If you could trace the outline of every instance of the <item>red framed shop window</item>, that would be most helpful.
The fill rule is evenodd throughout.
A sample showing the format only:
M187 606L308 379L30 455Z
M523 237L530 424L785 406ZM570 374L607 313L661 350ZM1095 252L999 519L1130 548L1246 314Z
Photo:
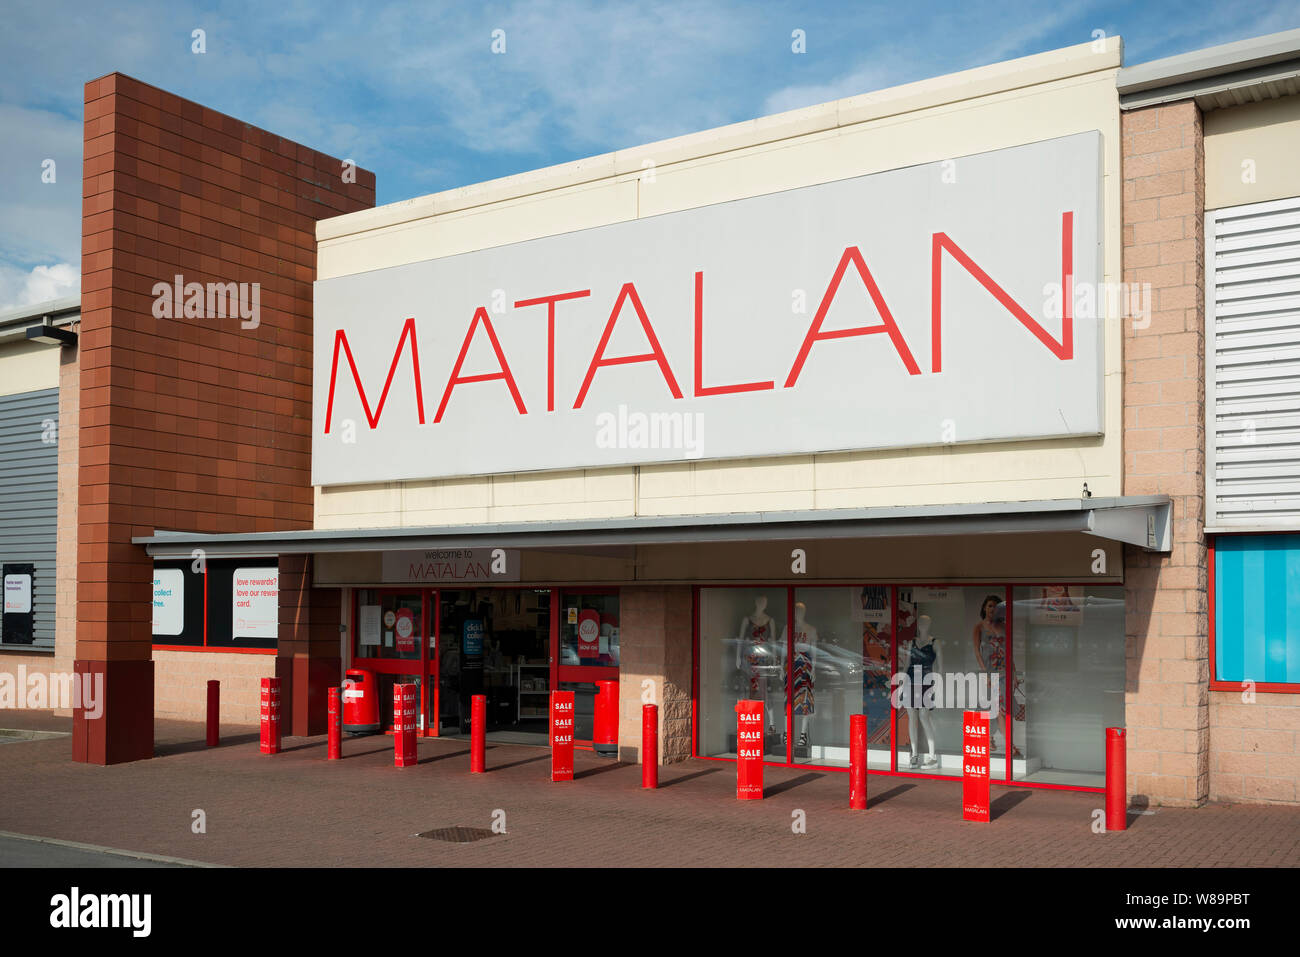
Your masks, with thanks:
M1261 693L1300 694L1300 682L1257 680L1250 678L1243 667L1238 677L1224 677L1221 673L1220 654L1226 652L1243 657L1245 649L1266 641L1265 631L1284 632L1289 638L1296 628L1290 623L1297 618L1298 590L1294 584L1295 576L1275 567L1272 574L1256 566L1251 574L1246 574L1239 557L1240 547L1259 543L1264 551L1273 552L1275 545L1293 540L1300 546L1300 534L1292 531L1207 536L1207 624L1210 690L1242 693L1245 689L1245 681L1250 680L1254 691ZM1268 625L1269 614L1255 615L1252 625L1246 625L1244 604L1260 604L1260 593L1271 607L1273 623ZM1230 582L1220 583L1221 568L1218 553L1221 541L1231 547ZM1220 635L1223 614L1233 615L1232 634ZM1283 624L1276 623L1279 612Z

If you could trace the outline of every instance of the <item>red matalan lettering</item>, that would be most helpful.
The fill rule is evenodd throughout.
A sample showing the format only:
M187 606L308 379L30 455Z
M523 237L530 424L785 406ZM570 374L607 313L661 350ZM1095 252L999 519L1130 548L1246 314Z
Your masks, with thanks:
M578 410L583 404L597 369L604 366L619 365L653 361L657 363L673 397L680 400L683 396L649 318L632 282L622 285L573 407ZM625 300L630 300L650 345L651 352L629 356L605 358L605 351L617 320L622 310Z
M440 404L434 419L435 425L441 421L455 385L496 380L500 379L505 381L520 415L528 414L514 379L503 353L494 328L485 308L480 306L475 312L443 394ZM461 377L460 373L468 351L480 321L482 322L498 362L499 372L482 374Z
M325 435L330 432L340 348L345 353L370 429L377 428L401 355L403 346L409 335L411 346L411 360L419 423L423 425L425 421L422 394L421 373L414 317L409 317L403 326L383 388L373 415L345 332L341 329L336 330L331 369L324 429Z

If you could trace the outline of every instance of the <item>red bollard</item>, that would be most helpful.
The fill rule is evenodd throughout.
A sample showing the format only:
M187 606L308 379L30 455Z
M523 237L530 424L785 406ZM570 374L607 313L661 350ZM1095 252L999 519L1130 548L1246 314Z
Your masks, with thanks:
M850 809L867 809L867 775L866 771L867 755L867 734L866 715L856 714L850 716Z
M756 700L740 700L735 707L737 718L737 798L743 800L761 800L763 796L764 712L764 702Z
M393 727L395 766L400 768L414 766L417 762L415 735L416 704L418 693L416 686L412 684L402 683L393 685L393 703L394 710Z
M1106 729L1106 778L1105 782L1106 826L1107 831L1124 831L1127 826L1126 770L1126 740L1124 728L1113 727Z
M644 704L643 709L642 761L642 789L657 789L658 750L658 706L653 704Z
M485 736L486 714L486 695L473 695L471 701L471 773L485 773Z
M219 680L207 680L207 716L206 743L207 747L214 747L219 745Z
M277 754L280 750L280 678L265 677L261 679L260 696L260 752L264 754Z
M327 760L337 760L341 758L342 712L341 703L341 688L332 686L328 690L328 735Z

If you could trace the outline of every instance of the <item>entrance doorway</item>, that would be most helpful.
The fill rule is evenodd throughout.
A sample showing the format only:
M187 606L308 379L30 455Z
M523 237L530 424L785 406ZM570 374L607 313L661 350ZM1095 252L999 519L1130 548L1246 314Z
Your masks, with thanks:
M593 747L596 681L618 679L620 649L618 588L428 588L356 589L353 613L353 667L376 672L382 727L389 729L392 717L392 687L402 681L420 686L419 733L431 736L469 736L472 697L481 693L486 699L487 737L490 742L548 745L550 690L557 689L575 692L575 746Z

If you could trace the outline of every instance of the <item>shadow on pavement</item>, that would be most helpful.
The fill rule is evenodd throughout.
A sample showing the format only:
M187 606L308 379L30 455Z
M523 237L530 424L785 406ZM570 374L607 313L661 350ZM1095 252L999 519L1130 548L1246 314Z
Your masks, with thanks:
M490 766L485 769L488 772L498 771L527 764L534 763L538 761L550 761L550 752L508 763L500 765Z
M804 784L821 779L825 775L811 773L807 773L783 782L764 787L764 798L771 797Z
M179 741L155 742L154 757L162 757L207 750L206 739L199 739ZM260 737L257 733L224 736L220 738L218 748L245 744L259 741Z
M1032 796L1032 792L1026 789L1018 789L1018 790L1002 794L990 802L990 820L996 820L1013 809L1018 805Z
M662 779L657 783L660 789L674 785L683 782L721 771L722 767L711 767L667 780Z
M633 766L622 762L617 761L612 763L585 769L581 771L575 771L574 778L576 780L607 772L608 771Z
M878 795L873 795L868 789L868 808L873 808L916 787L914 784L901 784L890 789Z

